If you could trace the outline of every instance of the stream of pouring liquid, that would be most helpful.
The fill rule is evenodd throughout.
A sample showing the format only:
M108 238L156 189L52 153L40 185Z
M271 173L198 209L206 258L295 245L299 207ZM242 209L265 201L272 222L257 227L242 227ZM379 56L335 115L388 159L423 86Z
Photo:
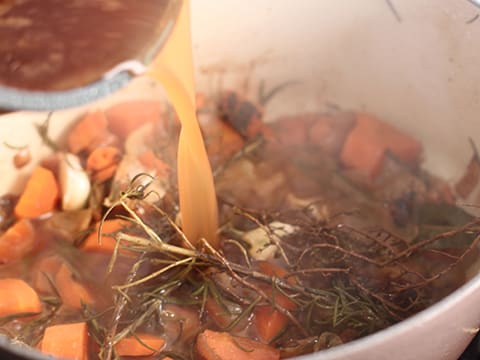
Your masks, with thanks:
M201 238L206 239L213 247L218 248L217 230L218 226L218 212L213 178L211 169L196 115L194 80L190 27L190 0L185 0L175 27L167 43L149 69L147 74L161 83L165 89L169 98L175 109L182 125L179 141L177 159L177 169L180 209L183 232L192 244L196 245Z

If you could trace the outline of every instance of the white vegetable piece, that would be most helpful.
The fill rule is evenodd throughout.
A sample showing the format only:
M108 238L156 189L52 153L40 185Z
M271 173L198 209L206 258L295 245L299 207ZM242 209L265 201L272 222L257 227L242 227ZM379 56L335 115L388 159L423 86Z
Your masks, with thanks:
M251 245L249 252L252 257L258 260L268 260L274 257L278 249L276 242L280 241L281 238L294 233L294 232L298 231L298 227L288 224L276 221L270 223L267 227L260 227L247 232L243 236L243 240ZM267 232L269 228L270 232Z
M69 153L64 153L60 155L59 172L59 179L62 196L62 209L67 211L78 210L84 207L88 199L91 189L90 180L86 172L83 168L78 157L76 155Z

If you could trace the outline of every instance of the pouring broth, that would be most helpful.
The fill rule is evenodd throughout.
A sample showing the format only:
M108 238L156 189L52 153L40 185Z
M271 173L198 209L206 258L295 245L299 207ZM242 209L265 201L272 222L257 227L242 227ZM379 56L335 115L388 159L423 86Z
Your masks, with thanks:
M34 169L21 196L7 195L1 198L0 275L0 331L11 339L62 358L81 359L141 358L176 359L275 359L292 357L329 348L378 331L421 311L462 285L477 254L478 220L454 204L470 195L478 181L479 157L474 155L463 179L453 186L422 169L422 145L412 136L367 113L337 109L323 113L298 113L265 125L261 105L233 91L205 95L195 108L193 85L186 13L182 13L173 37L150 73L165 86L179 119L172 115L164 101L125 101L104 109L91 109L69 129L65 144L54 144L57 150ZM196 114L201 115L201 129L197 127Z

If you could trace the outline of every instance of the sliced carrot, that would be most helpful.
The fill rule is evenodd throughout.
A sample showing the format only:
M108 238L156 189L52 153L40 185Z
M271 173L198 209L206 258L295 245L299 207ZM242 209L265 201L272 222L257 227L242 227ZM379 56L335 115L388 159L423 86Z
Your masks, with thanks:
M162 177L167 176L170 172L170 165L161 160L152 150L148 150L140 154L138 158L141 164L146 168L150 170L155 170L157 175Z
M3 264L21 259L22 258L33 250L36 243L34 229L30 221L26 219L20 219L4 232L0 237L0 264Z
M208 296L205 302L205 309L207 312L209 318L212 319L215 324L221 328L227 327L233 320L232 314L225 308L220 304L211 296Z
M98 110L93 112L88 113L76 123L67 136L68 147L71 152L76 154L85 150L89 152L104 142L105 139L109 134L107 127L107 120L103 111Z
M232 126L217 118L211 119L202 126L202 130L204 135L207 151L208 154L214 164L222 162L240 150L245 144L245 140Z
M39 216L50 212L55 208L59 195L59 188L56 180L52 172L45 168L39 166L34 169L18 202L15 208L15 214L21 218L35 218Z
M283 331L289 322L288 316L282 313L274 307L270 305L261 305L254 308L254 325L261 340L268 343ZM296 304L286 296L278 291L274 291L271 286L267 287L263 287L264 291L268 293L273 299L274 303L288 310L296 310ZM287 276L288 272L280 266L264 261L258 263L260 271L269 276L275 276L279 278L283 278ZM295 283L295 278L289 278L289 282Z
M93 180L99 182L103 182L108 180L114 176L116 170L121 159L121 152L119 148L112 146L106 146L97 148L91 152L87 159L86 166L86 170L90 175Z
M276 360L280 358L279 351L276 349L267 345L251 339L242 337L235 337L225 332L215 332L210 330L206 330L197 337L196 348L196 352L199 359L204 360Z
M114 105L106 110L106 115L108 122L109 129L115 134L124 139L134 130L146 123L152 121L158 121L161 117L162 106L160 102L156 101L139 100L130 101L124 102Z
M381 169L384 161L386 151L388 150L406 163L412 166L418 165L422 151L422 146L417 140L394 127L368 114L360 113L357 117L355 126L350 132L347 137L341 152L341 161L346 166L357 170L369 177L375 177Z
M128 222L124 220L120 219L110 219L103 222L101 238L101 244L99 243L98 238L98 234L100 222L97 223L93 232L86 238L81 247L84 251L92 251L108 253L112 253L114 250L116 245L116 241L112 235L121 230L127 228Z
M168 319L165 320L165 333L174 334L178 337L178 341L187 341L196 336L201 326L199 318L198 310L191 307L172 304L165 304L165 311L169 314Z
M42 304L35 290L31 287L23 280L15 278L0 279L0 317L21 314L40 313L42 310Z
M41 352L63 359L74 360L88 360L88 330L86 322L76 323L56 325L47 327L44 333L41 345Z
M268 261L259 261L258 260L257 265L260 271L265 274L270 276L274 276L278 278L283 278L287 276L289 274L287 270L280 266L275 264Z
M309 130L315 120L315 114L305 114L303 115L282 117L275 121L272 126L276 139L281 145L292 146L298 145L302 146L307 144L309 134Z
M120 340L115 346L116 353L120 356L147 356L161 351L165 344L165 340L161 337L149 334L138 334L135 336L127 337Z
M308 143L324 151L328 154L337 156L341 150L343 146L347 136L355 123L355 115L348 112L340 112L342 113L328 114L318 114L314 119L309 129L308 136Z
M93 299L88 290L80 283L73 279L73 275L72 272L66 264L62 264L58 270L55 276L55 284L60 295L63 304L73 308L80 309L82 303L89 304L93 303Z
M257 306L254 311L254 323L256 331L261 340L267 343L271 342L274 338L282 332L289 323L289 318L285 314L281 313L277 310L271 306Z
M205 309L207 313L209 318L219 327L223 329L233 323L241 313L241 308L225 299L223 304L219 303L213 296L208 296L205 303ZM247 324L246 325L247 318L243 319L245 320L239 322L232 330L232 332L243 330Z
M32 285L34 289L41 293L47 293L49 294L54 293L55 290L52 285L52 282L54 282L55 277L62 264L62 259L56 255L45 257L36 262L33 268L34 272L32 276Z

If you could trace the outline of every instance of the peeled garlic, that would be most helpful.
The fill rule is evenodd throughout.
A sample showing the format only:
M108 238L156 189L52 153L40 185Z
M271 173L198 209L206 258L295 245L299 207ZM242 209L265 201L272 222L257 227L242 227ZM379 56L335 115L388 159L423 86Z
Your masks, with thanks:
M69 153L64 153L60 155L59 172L59 179L62 196L62 210L78 210L84 207L90 194L91 186L89 178L82 166L79 159L76 155Z
M288 224L276 221L275 221L264 227L259 227L253 230L246 232L243 236L243 240L250 244L249 252L252 257L258 260L268 260L273 258L278 248L276 244L281 238L291 234L298 230L298 227Z

